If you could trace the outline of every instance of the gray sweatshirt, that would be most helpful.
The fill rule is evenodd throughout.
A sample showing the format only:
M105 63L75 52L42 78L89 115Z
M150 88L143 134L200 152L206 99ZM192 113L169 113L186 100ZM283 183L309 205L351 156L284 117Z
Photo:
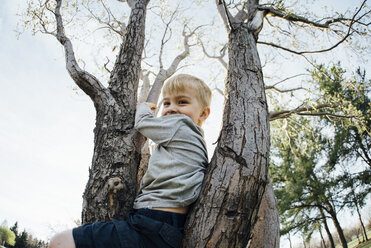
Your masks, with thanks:
M159 117L154 117L149 107L144 103L139 105L136 111L135 122L135 128L145 136L158 144L149 161L148 169L142 179L139 193L135 200L134 205L135 209L143 208L164 207L172 208L179 207L184 207L190 205L198 198L205 171L208 161L206 146L203 136L203 130L197 125L188 116L181 114L176 114Z

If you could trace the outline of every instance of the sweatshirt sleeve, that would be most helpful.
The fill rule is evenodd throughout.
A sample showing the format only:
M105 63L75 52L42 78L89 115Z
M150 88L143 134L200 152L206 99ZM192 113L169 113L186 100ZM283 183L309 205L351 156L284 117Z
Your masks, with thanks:
M172 138L177 131L179 127L179 115L175 116L171 116L154 117L152 111L144 102L137 107L135 118L135 124L134 128L146 137L150 139L157 144L161 145L166 146L167 144Z

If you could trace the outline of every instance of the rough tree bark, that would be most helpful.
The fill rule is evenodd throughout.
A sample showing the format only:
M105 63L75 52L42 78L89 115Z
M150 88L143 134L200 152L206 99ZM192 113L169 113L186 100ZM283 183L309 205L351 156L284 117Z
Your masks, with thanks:
M89 178L83 198L82 223L100 220L108 220L112 218L123 218L126 212L131 209L136 191L136 180L137 170L140 160L140 152L136 147L136 142L142 140L133 129L141 59L144 43L146 7L150 0L138 0L131 4L132 9L130 18L120 52L110 78L109 87L105 88L96 78L79 67L74 56L72 44L65 34L60 10L63 0L57 0L55 14L57 25L57 34L54 34L65 48L67 69L70 75L76 83L92 100L96 109L96 126L94 130L94 149L92 165L89 171Z
M278 248L279 246L280 231L279 216L276 199L274 193L272 184L269 180L269 184L266 186L262 201L259 209L257 222L253 229L252 234L252 238L248 248Z
M271 248L278 248L280 239L280 232L279 215L278 208L273 189L272 183L270 183L265 187L265 192L263 196L262 202L259 209L257 222L253 229L252 234L251 240L247 248L260 248L264 247ZM201 40L200 39L200 44L203 50L203 53L209 58L213 59L217 59L224 68L228 71L228 65L224 58L226 50L226 46L222 48L219 55L210 55L206 50ZM273 89L278 90L274 85L272 86L265 86L265 90L269 89ZM224 96L222 91L216 88L217 92ZM240 14L240 16L244 16L247 14ZM272 120L270 114L270 121Z
M83 223L92 221L103 220L108 220L112 218L122 219L132 206L136 192L136 179L137 171L140 161L140 150L136 148L141 146L134 143L139 140L139 135L133 130L134 122L134 116L136 107L141 58L144 46L146 7L149 1L147 0L138 0L131 5L132 9L125 36L122 45L109 81L109 87L105 90L105 94L109 96L110 101L99 104L95 103L97 114L96 121L93 159L88 182L83 197L83 206L82 219Z
M225 23L229 31L229 40L228 44L229 60L228 73L226 81L226 97L222 129L214 155L209 165L208 171L205 177L203 188L199 199L190 213L187 221L183 247L246 247L250 238L253 226L257 219L259 205L263 195L265 186L268 182L269 136L269 120L261 66L256 44L256 29L250 29L248 24L242 21L238 23L231 21L231 17L223 1L217 1L218 7L223 8L226 13ZM249 1L249 10L257 7L258 1Z

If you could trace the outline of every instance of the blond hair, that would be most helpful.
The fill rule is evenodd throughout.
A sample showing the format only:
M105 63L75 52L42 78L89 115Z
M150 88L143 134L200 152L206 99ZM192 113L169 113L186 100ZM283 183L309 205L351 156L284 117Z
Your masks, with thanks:
M205 82L198 78L194 76L187 74L178 74L167 81L162 90L163 94L171 94L179 92L185 91L186 88L190 87L194 89L196 93L196 97L202 106L203 107L210 107L212 93L210 89L206 84Z

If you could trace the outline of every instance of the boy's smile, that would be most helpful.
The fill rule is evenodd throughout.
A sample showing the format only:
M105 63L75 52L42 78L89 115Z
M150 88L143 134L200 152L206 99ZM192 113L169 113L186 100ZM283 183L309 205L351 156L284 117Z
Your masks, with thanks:
M200 103L197 99L195 90L192 88L188 88L183 91L176 92L172 94L164 94L163 99L163 110L161 115L163 116L171 114L182 114L186 115L191 118L194 123L201 126L208 116L211 110L207 107L202 107Z

